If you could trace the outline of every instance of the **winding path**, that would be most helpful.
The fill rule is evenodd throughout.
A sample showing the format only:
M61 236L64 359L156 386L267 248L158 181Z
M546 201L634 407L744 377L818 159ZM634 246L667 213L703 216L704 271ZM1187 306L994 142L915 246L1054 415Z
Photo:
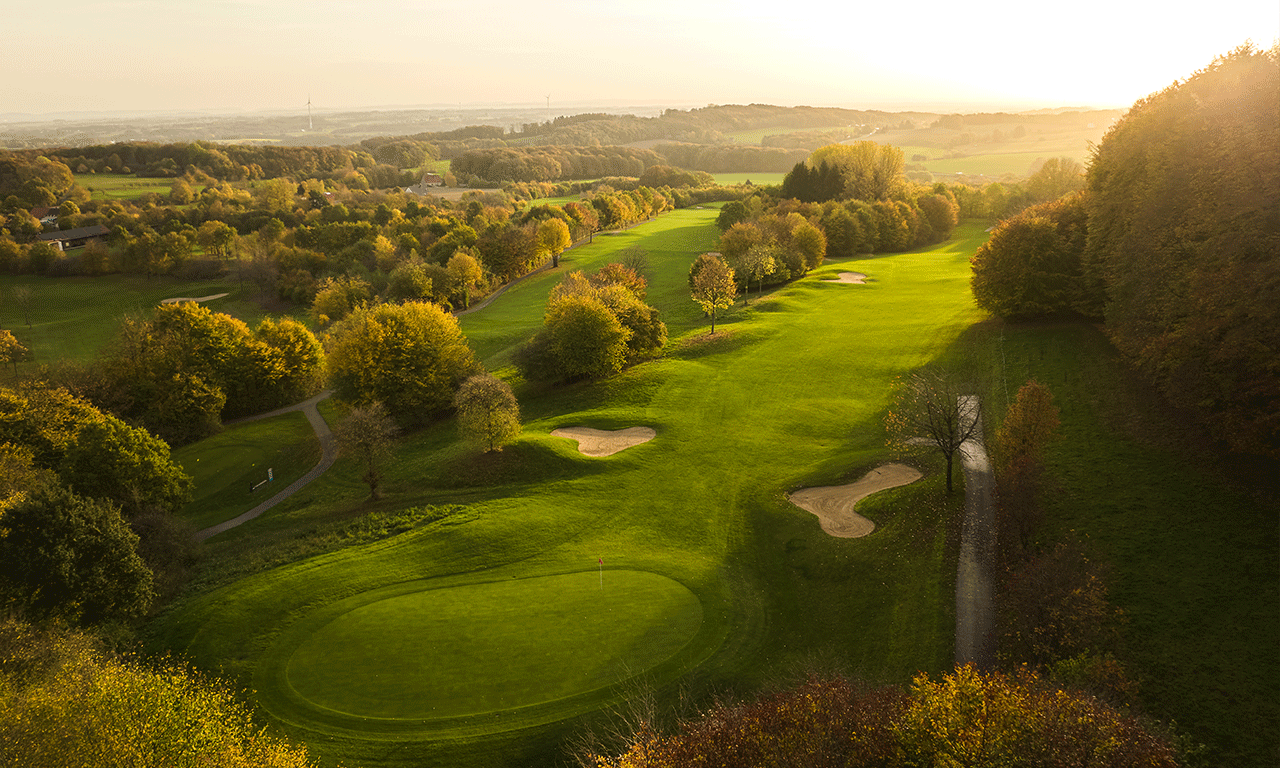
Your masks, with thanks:
M254 519L286 499L317 478L335 463L337 456L336 441L329 427L318 411L317 404L332 394L332 390L327 390L301 403L227 423L228 426L267 418L295 411L302 411L319 439L322 450L321 459L309 472L267 500L235 518L198 531L195 535L196 541L202 541L210 537Z
M995 560L995 526L992 490L994 482L988 455L980 438L982 431L980 410L978 413L977 438L965 441L960 448L965 484L965 511L956 584L956 614L955 663L959 665L971 663L983 668L994 667L994 595L993 568ZM977 396L965 396L974 400Z

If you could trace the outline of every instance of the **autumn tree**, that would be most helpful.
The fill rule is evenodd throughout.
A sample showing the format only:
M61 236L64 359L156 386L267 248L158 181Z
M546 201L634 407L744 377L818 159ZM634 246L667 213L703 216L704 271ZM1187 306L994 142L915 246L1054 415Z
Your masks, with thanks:
M558 268L560 255L571 243L569 228L565 222L557 218L548 218L537 225L537 238L538 248L549 255L552 260L552 268Z
M474 372L477 364L456 319L434 304L422 302L407 302L399 305L380 304L373 307L362 307L333 327L329 335L327 361L330 380L339 398L355 405L369 405L376 401L384 404L388 412L402 425L420 424L451 404L457 387Z
M756 245L747 250L734 264L733 270L736 277L742 280L747 290L747 297L749 301L749 287L752 280L757 281L757 295L762 289L763 279L774 272L777 267L780 255L776 246Z
M1066 157L1048 158L1042 165L1027 181L1027 190L1034 200L1040 202L1056 200L1066 195L1083 190L1085 185L1085 168L1076 160Z
M368 282L359 277L343 276L326 278L317 286L310 313L313 320L318 326L323 327L343 319L356 309L368 303L371 297L371 289Z
M1119 352L1154 380L1173 403L1201 412L1211 433L1237 450L1280 455L1280 279L1280 195L1280 129L1275 96L1280 89L1280 49L1260 50L1247 43L1182 81L1137 102L1103 137L1090 164L1087 181L1089 227L1085 261L1090 274L1105 286L1105 326Z
M953 492L953 471L954 457L969 440L982 441L981 401L955 374L934 368L923 368L898 381L895 387L890 408L884 420L890 446L900 453L907 454L924 451L941 453L946 463L946 492Z
M987 242L982 244L971 259L972 274L971 286L975 300L982 308L1001 317L1014 320L1043 317L1089 315L1101 307L1101 298L1085 276L1083 262L1088 226L1085 198L1077 195L1032 207L998 225Z
M17 373L17 364L27 356L28 352L27 348L21 344L8 329L0 329L0 365L10 362L13 366L15 377Z
M479 262L471 255L463 251L457 251L448 261L446 268L452 284L462 295L464 309L469 308L472 293L484 281L484 274Z
M380 499L379 488L382 479L381 464L393 451L398 428L382 403L375 401L365 405L353 406L334 428L335 435L342 451L354 457L363 467L361 478L370 487L370 498L375 501Z
M519 405L508 383L486 372L467 379L459 389L454 401L461 430L467 439L484 447L486 452L499 451L518 436L521 430Z
M1048 443L1054 439L1059 425L1058 410L1053 404L1053 395L1047 387L1033 380L1020 387L1015 400L1010 406L997 433L997 494L998 544L1008 560L1014 559L1030 544L1034 528L1040 517L1040 497L1043 474L1043 453Z
M0 764L42 768L98 768L102 766L201 766L205 768L313 768L304 747L294 746L265 731L241 697L220 682L170 662L152 666L105 651L92 635L59 628L41 628L7 617L0 624Z
M691 294L693 299L711 319L711 333L714 333L717 312L732 307L737 293L734 271L727 266L723 260L714 254L704 253L696 259L690 270Z
M865 766L1024 766L1028 768L1071 766L1174 768L1178 765L1174 750L1162 734L1147 729L1139 719L1085 694L1067 691L1028 671L1009 676L998 672L982 672L970 665L933 677L921 672L906 691L894 686L873 686L837 677L811 677L800 685L771 691L743 704L721 699L695 717L683 719L671 732L660 730L652 718L644 718L618 755L587 754L579 764L596 768L659 768L714 765L723 768L758 768L762 766L804 766L861 768Z

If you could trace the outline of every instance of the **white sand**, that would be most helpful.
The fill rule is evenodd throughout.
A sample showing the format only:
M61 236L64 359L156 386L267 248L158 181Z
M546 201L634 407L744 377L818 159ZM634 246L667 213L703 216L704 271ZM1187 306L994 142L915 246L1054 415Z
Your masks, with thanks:
M819 518L822 529L831 536L850 538L866 536L874 530L874 523L854 511L857 502L875 492L911 483L923 475L913 467L897 463L884 465L873 470L856 482L846 485L800 489L789 496L790 501L801 508L814 514Z
M226 297L230 293L221 293L198 298L181 297L169 298L161 300L160 304L166 304L184 302L194 302L198 303Z
M824 280L824 282L852 284L864 284L868 276L862 273L854 272L839 272L837 279L832 279Z
M579 452L584 455L595 457L608 456L629 448L652 440L656 435L656 431L648 427L634 427L613 431L608 431L585 427L570 427L553 430L550 434L557 437L562 437L577 441Z

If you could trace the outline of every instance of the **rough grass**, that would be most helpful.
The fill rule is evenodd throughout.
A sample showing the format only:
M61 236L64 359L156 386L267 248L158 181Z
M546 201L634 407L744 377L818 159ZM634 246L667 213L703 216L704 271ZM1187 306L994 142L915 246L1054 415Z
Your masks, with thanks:
M1172 409L1125 365L1100 331L1085 325L1008 326L992 323L975 327L953 355L983 360L992 371L989 412L995 417L1021 384L1032 377L1049 386L1062 413L1061 440L1051 447L1049 465L1053 484L1042 541L1049 543L1074 530L1112 567L1111 598L1126 613L1122 658L1139 682L1144 708L1210 747L1207 765L1273 766L1280 744L1280 644L1280 548L1275 531L1280 514L1280 475L1274 464L1221 454L1194 421Z
M853 540L827 538L814 517L785 501L789 489L852 479L886 459L880 421L892 378L940 353L978 316L967 291L968 256L984 236L981 226L965 226L955 241L923 252L834 264L726 314L712 343L697 343L708 327L686 292L687 265L715 242L714 209L679 211L568 254L560 271L602 265L615 251L632 244L649 250L650 301L661 308L673 337L671 354L604 382L544 390L518 386L526 426L520 439L497 455L480 456L460 442L449 420L405 437L386 473L383 501L370 504L357 467L345 460L289 501L248 524L208 540L196 587L152 626L153 646L188 654L199 666L221 670L256 690L265 710L324 756L362 765L523 765L555 762L558 741L574 727L571 718L616 703L630 685L571 693L518 710L450 718L445 740L440 725L411 720L354 725L348 717L302 705L289 683L289 662L319 611L393 585L426 580L436 589L591 571L602 556L607 584L612 570L651 574L677 581L698 599L703 618L691 640L645 675L669 702L679 683L697 692L768 684L778 669L798 669L824 658L871 676L904 681L917 670L938 671L950 666L953 639L954 517L959 514L959 495L944 500L936 464L922 482L868 499L861 509L878 524L874 536ZM505 365L512 347L540 325L543 301L557 275L545 275L515 286L490 307L462 321L479 355L491 368ZM549 437L557 426L583 425L609 429L639 424L655 427L657 439L606 459L583 458L572 441ZM426 504L465 504L461 510L386 539L343 548L343 533L367 514L384 515ZM450 622L448 632L423 653L454 653L492 622L496 604ZM499 698L505 683L478 664L468 673L477 697ZM872 276L866 287L822 283L843 268ZM349 653L358 642L335 642L332 653Z
M781 185L786 175L786 172L771 172L749 173L744 172L740 173L719 173L713 174L716 183L722 186L731 186L745 184L749 181L756 186Z

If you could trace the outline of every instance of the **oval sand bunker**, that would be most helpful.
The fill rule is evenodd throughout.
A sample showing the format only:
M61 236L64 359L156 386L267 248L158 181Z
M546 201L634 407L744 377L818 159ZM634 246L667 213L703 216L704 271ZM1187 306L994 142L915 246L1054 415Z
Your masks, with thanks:
M923 475L915 468L902 464L887 464L871 471L856 482L845 485L800 489L789 496L790 501L801 508L816 515L824 531L832 536L850 538L866 536L874 530L874 523L854 511L856 504L862 499L875 492L912 483Z
M862 273L854 272L840 272L836 279L832 279L824 280L824 282L852 284L864 284L868 276Z
M553 436L566 438L577 441L579 452L584 455L596 457L608 456L626 449L652 440L657 435L654 429L647 427L632 427L620 430L608 431L585 427L570 427L557 429L549 433Z

